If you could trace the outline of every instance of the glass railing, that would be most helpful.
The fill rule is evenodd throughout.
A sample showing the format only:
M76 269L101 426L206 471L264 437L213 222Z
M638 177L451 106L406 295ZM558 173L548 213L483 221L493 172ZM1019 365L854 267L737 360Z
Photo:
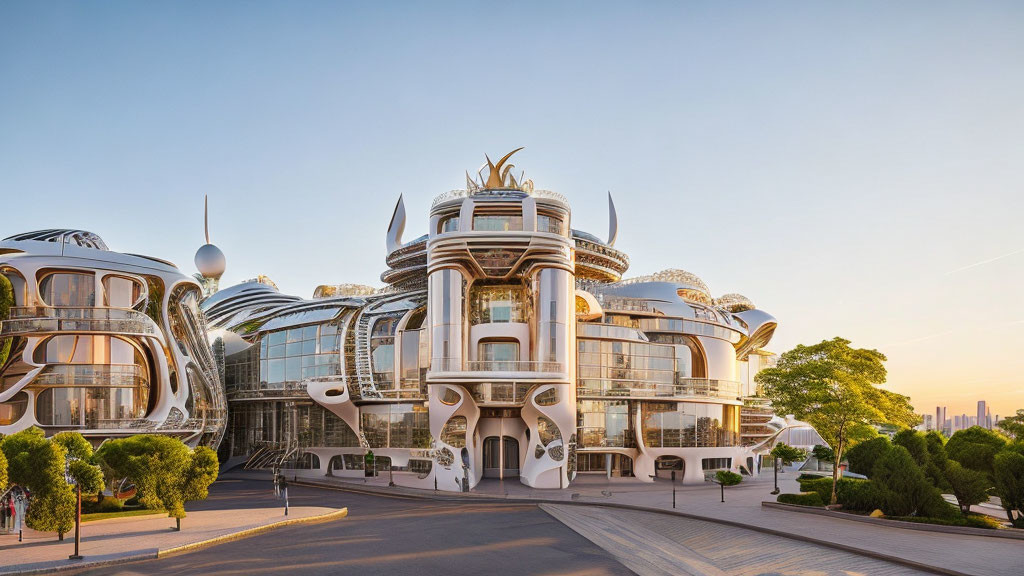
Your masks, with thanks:
M466 361L456 358L433 358L430 370L434 372L533 372L559 373L564 372L563 364L559 362L521 361Z
M563 372L562 364L557 362L525 361L469 361L465 363L467 371L496 372Z
M482 405L491 404L520 404L524 402L532 386L528 384L508 383L487 383L474 386L471 389L472 396L477 403Z
M581 397L615 397L670 398L717 398L737 401L739 395L740 383L731 381L696 378L677 378L674 384L654 383L593 379L581 379L577 387L577 394Z
M157 334L156 327L146 314L132 309L97 307L61 307L33 306L31 307L11 307L8 319L0 323L0 335L8 335L41 332L101 332L139 334Z
M32 385L37 386L96 387L135 387L148 385L149 379L148 373L144 368L137 365L104 365L94 364L86 365L59 364L48 366L32 380Z

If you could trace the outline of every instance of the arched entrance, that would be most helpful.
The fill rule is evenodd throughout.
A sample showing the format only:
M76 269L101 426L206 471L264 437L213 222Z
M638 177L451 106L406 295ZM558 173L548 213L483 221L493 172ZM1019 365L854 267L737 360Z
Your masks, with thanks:
M674 456L660 456L655 461L655 476L658 478L671 478L672 471L676 471L677 478L681 479L685 471L685 463L682 458Z
M520 449L518 440L510 436L504 436L500 438L496 436L491 436L484 439L483 446L484 478L507 478L518 477L520 473L519 466Z

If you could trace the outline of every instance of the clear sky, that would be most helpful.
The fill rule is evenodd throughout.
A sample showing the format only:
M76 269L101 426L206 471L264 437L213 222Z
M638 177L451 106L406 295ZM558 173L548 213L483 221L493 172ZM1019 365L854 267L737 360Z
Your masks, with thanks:
M522 145L516 164L541 187L561 192L573 202L573 227L607 234L606 190L613 191L620 215L619 247L631 254L631 276L677 266L700 275L717 295L740 291L780 320L774 351L839 335L888 354L889 387L911 396L919 411L933 413L937 402L972 415L980 398L1002 416L1024 405L1024 5L1018 2L694 3L441 3L0 2L0 236L55 226L98 232L114 250L162 256L192 274L194 252L202 242L202 196L210 195L212 239L228 256L224 285L266 273L285 291L309 297L318 283L381 283L387 223L399 193L406 195L410 238L425 232L430 201L438 194L464 185L464 171Z

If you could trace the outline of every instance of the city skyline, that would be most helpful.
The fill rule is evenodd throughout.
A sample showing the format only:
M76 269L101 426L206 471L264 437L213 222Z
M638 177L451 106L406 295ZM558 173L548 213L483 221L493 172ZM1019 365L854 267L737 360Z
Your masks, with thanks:
M698 274L718 294L740 285L781 320L771 348L778 353L838 335L888 355L889 388L910 396L919 413L943 404L953 413L974 414L976 399L985 397L993 414L1010 415L1024 402L1022 335L1024 308L1014 291L1024 278L1024 249L1015 230L1024 199L1020 194L1024 80L1016 71L1023 52L1020 6L823 6L787 11L663 5L615 6L592 13L539 5L482 9L411 6L402 11L315 4L299 20L284 7L265 6L243 13L217 6L145 9L116 3L99 7L24 4L0 7L0 65L10 78L0 93L0 191L48 199L47 211L28 211L0 230L3 236L57 225L96 231L115 248L164 257L192 273L191 255L202 240L202 197L210 195L210 234L229 259L224 286L265 273L286 292L310 297L315 286L345 280L380 286L384 226L393 207L392 190L403 192L410 214L425 214L434 195L462 185L451 169L478 165L481 152L497 153L525 145L521 161L538 182L569 197L575 207L573 227L598 231L608 224L604 201L608 189L620 202L620 246L635 256L625 276L641 276L671 265ZM494 21L522 22L511 42L465 51L461 37ZM410 218L409 236L426 232L427 221ZM288 224L254 231L252 221ZM349 238L365 239L352 251ZM659 207L652 216L640 204Z

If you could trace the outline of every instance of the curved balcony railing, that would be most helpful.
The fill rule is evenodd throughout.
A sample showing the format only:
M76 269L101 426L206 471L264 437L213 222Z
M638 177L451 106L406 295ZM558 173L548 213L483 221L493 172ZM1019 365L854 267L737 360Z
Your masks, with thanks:
M532 384L510 383L485 383L471 387L471 394L473 398L479 405L500 404L523 404L532 387Z
M45 367L42 372L32 380L31 386L62 387L102 387L131 388L148 385L149 381L149 373L142 367L137 365L67 364L56 364Z
M547 373L559 373L564 372L563 364L559 362L541 361L465 361L455 358L434 358L430 369L435 372L524 372Z
M0 324L0 336L63 332L132 334L137 335L154 335L158 333L155 325L145 313L130 309L101 307L62 307L32 306L30 307L12 307L8 318Z
M715 398L734 401L739 398L740 382L699 378L677 378L674 384L649 383L632 381L626 382L611 380L587 379L581 380L577 387L577 396L582 397L608 397L665 398L687 399L694 398Z

